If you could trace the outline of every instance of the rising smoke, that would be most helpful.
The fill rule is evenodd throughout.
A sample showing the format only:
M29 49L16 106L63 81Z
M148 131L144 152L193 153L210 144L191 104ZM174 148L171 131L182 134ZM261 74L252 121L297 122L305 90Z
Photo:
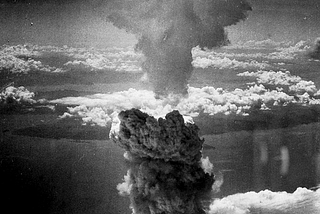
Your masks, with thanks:
M138 43L136 49L142 51L146 59L142 66L154 88L157 95L165 95L172 92L186 94L187 92L187 84L192 72L192 56L191 51L193 47L208 48L225 45L229 42L224 27L232 25L246 18L247 12L252 9L246 0L134 0L114 0L106 4L110 11L107 20L111 22L117 27L137 35L138 39Z
M319 61L320 57L320 37L316 39L313 51L309 53L309 56L314 59L318 59Z
M212 189L214 178L212 171L212 165L209 160L202 158L202 147L204 140L200 139L198 135L198 127L193 124L185 123L183 118L178 111L173 111L167 114L165 119L161 118L157 119L136 109L123 111L119 114L120 124L120 129L118 135L114 137L115 142L120 146L126 150L125 156L129 164L129 170L124 183L117 186L120 193L129 195L133 212L139 214L205 214L201 201L207 197Z

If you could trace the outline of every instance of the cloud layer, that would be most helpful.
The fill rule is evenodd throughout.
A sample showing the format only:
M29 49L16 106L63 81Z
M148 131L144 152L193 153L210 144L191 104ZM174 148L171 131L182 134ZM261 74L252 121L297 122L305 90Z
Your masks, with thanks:
M19 73L26 73L34 71L38 71L52 73L56 73L72 71L84 71L88 72L93 71L111 71L133 73L143 73L142 66L145 59L142 53L135 52L133 47L96 49L92 48L76 48L65 46L61 47L51 46L42 46L27 44L21 45L9 46L5 45L0 48L0 72ZM235 70L242 69L248 69L252 70L257 69L269 69L276 65L283 64L291 60L297 60L302 56L310 52L310 47L306 42L302 41L296 44L288 43L278 43L271 40L263 41L250 41L246 43L238 44L232 44L221 49L209 50L202 50L198 47L192 48L192 66L199 69L207 68L218 69L231 69ZM51 60L52 56L58 63ZM241 52L236 50L242 50Z
M300 76L291 75L290 71L284 71L286 72L280 71L267 71L259 70L261 71L253 72L248 72L239 73L238 76L240 76L255 77L258 84L262 84L268 86L272 85L273 86L277 86L278 90L282 91L285 90L287 94L288 93L294 94L297 95L301 95L307 93L311 96L313 96L318 93L318 91L316 87L314 82L310 81L303 80Z
M212 202L210 206L209 214L248 214L252 213L267 214L275 213L280 214L300 214L302 213L315 214L320 212L320 188L316 191L309 190L305 188L298 188L295 192L291 194L286 192L274 192L266 190L259 192L252 192L242 193L231 195L221 199L217 199Z
M61 72L63 71L59 68L53 67L48 65L44 65L41 61L34 60L33 57L40 56L39 52L34 50L32 46L24 45L19 45L15 46L3 46L0 50L0 73L4 71L11 73L25 73L25 74L32 71L36 71L51 72L56 73Z

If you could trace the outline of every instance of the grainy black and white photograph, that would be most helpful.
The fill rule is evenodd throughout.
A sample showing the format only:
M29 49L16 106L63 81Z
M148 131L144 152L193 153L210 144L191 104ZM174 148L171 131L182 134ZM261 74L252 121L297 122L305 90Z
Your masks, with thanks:
M38 214L320 214L320 0L0 0L0 212L6 214L34 213Z

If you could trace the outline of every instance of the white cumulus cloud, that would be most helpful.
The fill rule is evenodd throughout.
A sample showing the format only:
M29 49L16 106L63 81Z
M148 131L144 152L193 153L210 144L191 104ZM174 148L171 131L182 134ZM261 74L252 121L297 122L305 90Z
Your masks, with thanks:
M320 190L315 191L309 190L305 188L298 188L294 193L280 192L274 192L267 190L256 192L238 193L240 194L231 195L221 199L217 199L212 202L210 206L209 214L252 214L250 213L269 214L273 213L282 214L303 214L301 213L315 214L320 213Z
M223 57L223 58L211 55L210 55L206 57L197 57L193 59L192 65L197 68L205 68L212 67L218 69L237 69L242 68L240 69L252 68L256 68L263 69L269 67L268 63L263 62L259 62L255 60L245 61L239 61L235 59L231 59L226 57Z
M60 68L53 67L48 65L45 65L40 61L35 60L31 57L40 56L41 54L40 52L36 50L36 46L28 45L18 45L16 46L3 46L0 50L0 72L5 71L7 71L11 73L27 73L31 71L55 72L62 72L64 71Z
M70 107L68 112L63 117L72 116L82 118L83 122L88 124L97 124L105 126L109 123L114 123L118 113L123 110L134 108L139 109L157 118L165 116L169 112L173 110L178 110L183 115L191 117L197 117L201 111L210 115L221 114L231 114L248 115L249 110L253 108L257 109L266 110L270 109L274 106L283 106L291 103L312 104L316 104L316 99L306 94L299 95L295 94L290 95L283 91L279 90L272 90L268 89L261 84L257 84L244 89L236 89L232 91L227 91L220 88L216 88L208 86L201 88L189 87L188 92L188 96L184 97L172 96L156 100L155 95L152 91L131 89L124 91L106 94L97 94L84 97L67 97L50 101L50 103L58 103L68 105L77 105L77 107Z
M7 107L19 105L30 104L36 103L37 102L33 99L34 97L34 93L29 91L24 87L23 86L17 87L17 88L13 86L8 86L10 87L3 88L1 92L0 93L0 107L4 108Z
M258 84L268 85L281 86L279 87L287 86L287 91L295 94L298 95L304 94L306 92L313 96L314 95L318 92L314 82L312 81L307 81L302 79L301 77L297 76L291 74L290 71L270 71L260 70L256 72L249 72L247 71L236 75L240 76L255 77Z

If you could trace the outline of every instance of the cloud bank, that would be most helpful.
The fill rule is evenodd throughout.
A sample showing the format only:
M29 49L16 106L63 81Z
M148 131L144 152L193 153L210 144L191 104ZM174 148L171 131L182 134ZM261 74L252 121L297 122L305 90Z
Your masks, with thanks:
M66 46L61 47L49 46L41 46L29 44L24 45L8 46L4 45L0 51L0 71L6 71L12 73L24 73L26 74L33 71L39 71L51 73L66 72L71 70L76 71L76 70L87 71L101 71L110 70L120 72L138 73L142 72L141 63L143 59L142 54L134 52L133 47L121 48L108 48L104 49L84 48L74 48ZM61 66L56 66L45 64L42 62L45 58L46 63L50 63L51 57L60 62Z
M193 67L198 68L202 68L202 69L210 67L217 69L245 69L249 68L254 69L252 68L264 69L270 66L266 63L263 62L261 63L255 60L252 60L244 62L239 61L235 59L230 60L232 59L226 57L222 58L211 55L210 55L206 57L196 57L193 61L192 63Z
M153 91L130 89L127 91L118 92L110 94L99 94L83 97L67 97L55 100L51 100L50 103L56 103L68 105L80 105L77 107L70 107L68 112L61 116L61 118L68 117L77 117L82 118L84 123L97 124L105 126L112 123L117 124L116 115L121 111L127 109L136 108L157 118L162 117L169 112L173 110L178 110L182 115L192 117L197 117L201 111L210 115L221 114L230 114L247 115L251 108L265 110L270 109L274 106L284 106L291 103L302 104L318 104L319 101L308 94L296 95L290 95L280 90L270 90L261 84L248 87L247 89L236 89L233 91L227 91L220 88L208 87L198 88L188 87L188 97L183 97L171 96L161 99L156 99Z
M94 50L69 49L66 55L75 59L76 60L66 62L64 65L68 68L75 68L73 69L82 68L86 68L90 70L111 70L119 72L123 72L138 73L142 72L141 64L142 60L142 55L138 53L135 53L132 47L126 48L110 48L103 50Z
M41 63L43 62L32 59L32 57L39 56L40 54L39 52L34 50L32 46L24 45L19 45L15 46L3 46L0 50L0 72L21 73L27 74L28 72L35 71L51 72L55 73L62 72L62 69L43 64Z
M259 192L250 192L231 195L221 199L217 199L212 202L210 206L209 214L248 214L252 213L267 214L277 213L278 214L303 214L301 213L315 214L320 212L320 188L316 191L309 190L305 188L298 188L294 193L280 192L273 192L266 190Z
M143 69L145 65L145 58L141 52L136 52L133 47L119 48L115 47L102 49L90 48L76 48L65 46L61 47L51 46L42 46L28 44L22 45L9 46L5 45L0 48L0 72L19 73L26 73L36 71L54 73L73 71L84 71L88 72L95 71L111 71L131 73L137 73L146 72ZM275 42L271 40L263 41L251 41L247 43L228 46L219 49L209 50L203 50L198 46L192 49L191 54L191 65L196 68L231 69L237 70L240 69L268 69L273 66L275 62L284 63L291 60L295 60L309 52L310 57L310 48L306 42L302 41L295 44L289 43L284 44ZM55 62L51 64L51 57L58 61L58 66ZM174 66L179 67L179 61ZM244 50L239 53L238 49Z
M311 96L313 96L318 93L318 91L316 87L314 82L310 81L303 80L300 76L291 75L290 71L269 71L259 70L261 71L253 72L245 72L237 74L239 76L255 77L258 84L277 86L279 90L284 90L288 93L290 93L296 95L301 95L307 93Z

